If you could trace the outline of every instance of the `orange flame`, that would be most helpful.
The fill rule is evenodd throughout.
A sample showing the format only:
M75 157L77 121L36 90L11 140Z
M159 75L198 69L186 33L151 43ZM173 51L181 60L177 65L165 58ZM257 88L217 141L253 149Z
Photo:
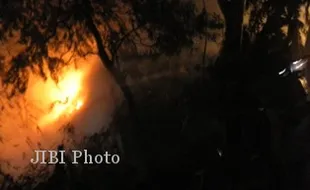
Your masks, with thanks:
M82 85L83 73L80 71L74 70L72 70L67 72L61 81L56 86L52 87L49 88L49 95L52 99L52 103L50 108L50 112L48 113L40 119L39 123L40 127L51 123L63 116L72 114L75 110L79 110L82 106L83 104L83 100L80 96Z

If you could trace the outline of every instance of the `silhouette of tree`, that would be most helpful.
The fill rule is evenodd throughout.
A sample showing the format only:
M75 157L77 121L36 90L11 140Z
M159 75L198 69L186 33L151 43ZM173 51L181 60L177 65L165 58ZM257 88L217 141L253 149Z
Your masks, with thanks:
M304 99L304 94L298 91L300 86L297 79L292 76L284 80L279 78L278 73L288 64L290 60L299 58L306 52L301 42L301 32L304 28L303 24L300 19L302 6L308 3L305 1L296 1L254 0L218 0L220 7L225 19L225 37L221 51L220 59L218 59L220 76L227 75L229 77L222 77L222 86L229 86L223 91L233 91L228 96L229 101L225 102L226 106L234 110L227 118L228 150L229 167L233 167L231 172L239 172L241 165L237 166L243 158L242 148L240 144L242 131L241 124L246 119L240 114L236 113L235 108L240 107L244 108L250 105L255 106L254 102L245 103L245 100L252 95L248 93L250 86L258 84L262 87L250 91L260 99L265 107L284 110L294 105ZM249 22L246 26L243 20L245 11L249 12L248 16ZM236 183L233 187L239 189ZM234 178L235 182L241 179ZM306 12L306 18L309 17ZM247 48L241 48L246 45ZM267 140L267 135L266 138L261 140Z
M225 23L226 31L219 63L224 64L220 72L226 68L227 72L220 76L225 75L232 76L239 79L244 77L253 78L263 74L275 75L288 64L289 60L297 59L303 56L306 52L305 48L302 44L301 40L302 30L304 30L304 26L300 19L301 13L301 8L308 2L303 0L293 1L280 1L269 0L265 1L243 0L234 0L230 1L222 0L218 0L219 4L225 18ZM248 11L249 23L242 28L244 11ZM239 49L246 44L247 48ZM305 18L309 17L305 13Z
M12 96L17 93L23 93L27 88L27 83L31 72L38 74L46 79L49 73L57 82L58 76L58 71L61 67L71 63L71 57L66 59L67 55L84 57L90 54L97 54L106 68L112 75L121 88L128 103L130 114L134 113L134 102L131 91L125 81L126 75L117 63L118 57L127 54L152 55L165 54L169 56L179 53L183 47L188 47L192 46L196 37L204 36L207 28L222 28L222 22L216 14L206 18L207 12L196 14L196 6L192 1L172 0L150 0L146 1L138 0L129 1L125 0L104 0L51 0L13 0L0 2L0 40L5 44L17 38L18 42L24 48L15 55L7 55L0 60L4 62L0 70L2 82L10 91L9 95ZM48 73L44 69L44 63L48 68ZM55 56L55 52L61 54Z
M226 54L233 49L235 49L234 52L235 52L240 50L241 40L242 27L244 11L244 0L235 0L231 1L227 0L218 0L218 3L222 12L224 16L225 22L225 38L223 43L222 54Z
M112 74L120 86L129 104L129 107L133 106L133 99L130 90L125 82L125 73L123 73L117 68L116 61L120 52L124 53L124 48L128 52L135 52L151 54L163 53L170 55L180 52L182 47L192 45L194 37L200 35L195 12L196 7L194 3L190 1L182 1L178 0L166 1L159 0L153 1L139 1L141 0L127 1L123 0L119 1L84 0L75 1L63 0L48 1L44 0L22 1L12 0L14 1L2 1L0 6L1 12L1 28L0 32L1 36L1 40L5 43L9 41L14 34L19 33L19 37L18 42L24 46L24 50L12 58L5 70L3 80L4 84L13 84L15 88L9 93L12 95L17 92L24 92L27 87L27 81L29 74L28 68L45 78L47 73L43 69L43 63L45 60L53 78L57 80L57 71L63 65L68 63L62 58L66 51L73 51L75 55L82 56L97 53L105 66ZM59 52L59 49L63 51L63 56L53 56L50 52Z

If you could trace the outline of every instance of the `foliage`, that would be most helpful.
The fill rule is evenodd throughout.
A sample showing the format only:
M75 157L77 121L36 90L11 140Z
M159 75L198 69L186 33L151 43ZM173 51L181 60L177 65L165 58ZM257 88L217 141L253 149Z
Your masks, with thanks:
M286 43L285 47L294 46L301 47L301 30L303 30L305 25L300 19L302 15L301 10L302 6L304 6L307 1L303 0L295 1L286 1L280 2L271 0L265 1L251 1L251 0L247 2L247 7L250 11L250 20L248 28L249 33L253 37L259 36L264 38L264 42L273 49L277 46L283 47L282 42ZM288 29L287 33L284 33L282 29L283 27L287 27ZM307 13L304 15L307 16Z
M46 62L53 78L57 80L57 72L61 66L69 63L72 56L85 56L89 54L98 53L107 68L111 68L117 58L118 53L132 53L137 52L141 54L149 53L153 54L164 53L170 55L180 52L182 47L193 45L193 37L201 35L201 31L197 30L198 27L203 28L207 21L197 22L196 7L194 3L190 1L171 0L167 1L160 0L150 1L144 1L136 0L132 1L124 0L113 1L91 0L57 0L53 1L43 0L14 0L10 1L2 1L0 8L0 13L1 25L0 29L1 39L4 43L8 42L19 32L19 37L18 42L24 46L24 50L12 58L4 73L3 82L6 84L13 84L21 92L25 91L29 72L26 68L46 78L47 74L43 68L44 62ZM221 27L220 21L218 17L213 16L210 27Z

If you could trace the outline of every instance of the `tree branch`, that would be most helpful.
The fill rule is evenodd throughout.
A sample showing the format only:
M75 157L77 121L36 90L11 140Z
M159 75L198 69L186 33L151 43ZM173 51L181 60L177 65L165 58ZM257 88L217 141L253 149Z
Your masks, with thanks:
M111 70L113 66L113 61L111 60L110 59L105 50L103 39L101 37L100 33L98 29L94 23L92 16L92 14L94 11L89 0L83 0L83 1L85 4L86 11L85 9L84 14L86 18L86 24L88 28L93 35L96 41L96 45L98 50L98 53L103 63L108 68L106 69Z
M113 60L115 57L115 55L116 57L119 49L126 39L128 39L129 36L139 29L140 29L146 25L144 24L139 26L138 26L134 28L123 36L118 42L115 49L113 50L112 51Z

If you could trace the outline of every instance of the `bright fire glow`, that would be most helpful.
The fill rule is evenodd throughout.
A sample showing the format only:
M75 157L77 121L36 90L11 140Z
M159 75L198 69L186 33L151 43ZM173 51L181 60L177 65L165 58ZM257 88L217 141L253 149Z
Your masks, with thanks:
M57 85L49 76L47 80L43 80L40 76L31 74L27 90L25 94L10 99L0 96L0 162L2 171L11 175L16 179L22 175L29 172L30 160L34 155L34 150L55 150L59 144L64 144L66 148L75 149L76 145L83 141L85 136L90 136L101 131L103 126L108 127L112 119L115 108L122 102L122 94L110 74L103 68L99 58L96 56L90 56L85 59L77 59L77 65L68 66L59 71L60 77ZM74 133L67 134L61 129L69 123L74 126ZM40 169L33 171L38 178L43 177ZM45 170L46 165L39 165L38 167ZM5 109L1 110L2 105Z
M79 110L83 104L83 99L79 96L82 89L82 85L83 73L77 70L72 70L67 72L59 82L58 84L53 87L49 88L49 95L52 101L49 111L44 117L39 120L39 126L44 126L49 124L55 121L61 117L72 114L75 110Z
M83 103L81 100L79 100L76 105L76 110L78 110L82 107Z

